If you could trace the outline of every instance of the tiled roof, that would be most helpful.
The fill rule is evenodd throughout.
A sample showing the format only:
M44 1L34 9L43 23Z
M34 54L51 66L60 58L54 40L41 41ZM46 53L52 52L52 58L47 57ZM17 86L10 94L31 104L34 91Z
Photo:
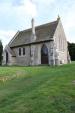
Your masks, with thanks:
M45 24L35 27L36 37L36 39L34 43L37 42L51 40L49 39L53 38L53 36L55 32L56 28L58 24L58 21L56 21L49 23ZM16 37L15 36L14 40L10 41L12 42L10 43L9 44L10 47L14 47L27 44L33 43L31 39L32 33L32 29L30 28L31 29L27 29L23 31L20 31Z

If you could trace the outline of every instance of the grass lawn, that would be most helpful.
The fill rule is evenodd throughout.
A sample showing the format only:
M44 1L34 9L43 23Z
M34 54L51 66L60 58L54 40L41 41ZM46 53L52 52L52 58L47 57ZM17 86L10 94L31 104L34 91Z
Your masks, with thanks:
M71 64L65 65L57 67L39 66L41 67L0 67L0 113L75 113L75 63L73 63Z

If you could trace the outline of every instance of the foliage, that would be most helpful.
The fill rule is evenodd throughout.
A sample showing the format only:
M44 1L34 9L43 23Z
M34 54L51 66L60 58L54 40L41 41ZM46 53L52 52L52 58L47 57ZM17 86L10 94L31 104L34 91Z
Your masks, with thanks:
M2 59L3 47L1 40L0 41L0 66L2 63Z
M43 66L37 67L0 67L0 113L75 113L75 64L73 61L73 64L70 64L57 67L51 67L47 66L41 67Z
M69 43L68 41L68 47L71 58L72 61L75 61L75 43Z

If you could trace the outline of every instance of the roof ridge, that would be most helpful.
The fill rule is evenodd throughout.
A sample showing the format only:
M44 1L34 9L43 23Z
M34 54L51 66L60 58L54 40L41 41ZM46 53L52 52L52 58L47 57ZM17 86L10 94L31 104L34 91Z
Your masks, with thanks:
M59 21L56 20L54 21L42 24L35 26L35 30L36 29L40 27L47 26L45 25L56 24L54 23ZM19 32L31 31L32 28L30 28L26 29Z

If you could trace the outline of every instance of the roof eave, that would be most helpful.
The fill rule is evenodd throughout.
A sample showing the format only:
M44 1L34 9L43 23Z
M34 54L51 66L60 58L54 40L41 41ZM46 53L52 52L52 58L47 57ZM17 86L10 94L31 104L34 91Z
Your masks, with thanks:
M39 41L30 43L18 45L16 46L12 46L9 48L14 48L19 47L26 46L30 45L29 46L33 44L38 44L44 42L54 41L54 39L52 38L48 39L50 40Z

